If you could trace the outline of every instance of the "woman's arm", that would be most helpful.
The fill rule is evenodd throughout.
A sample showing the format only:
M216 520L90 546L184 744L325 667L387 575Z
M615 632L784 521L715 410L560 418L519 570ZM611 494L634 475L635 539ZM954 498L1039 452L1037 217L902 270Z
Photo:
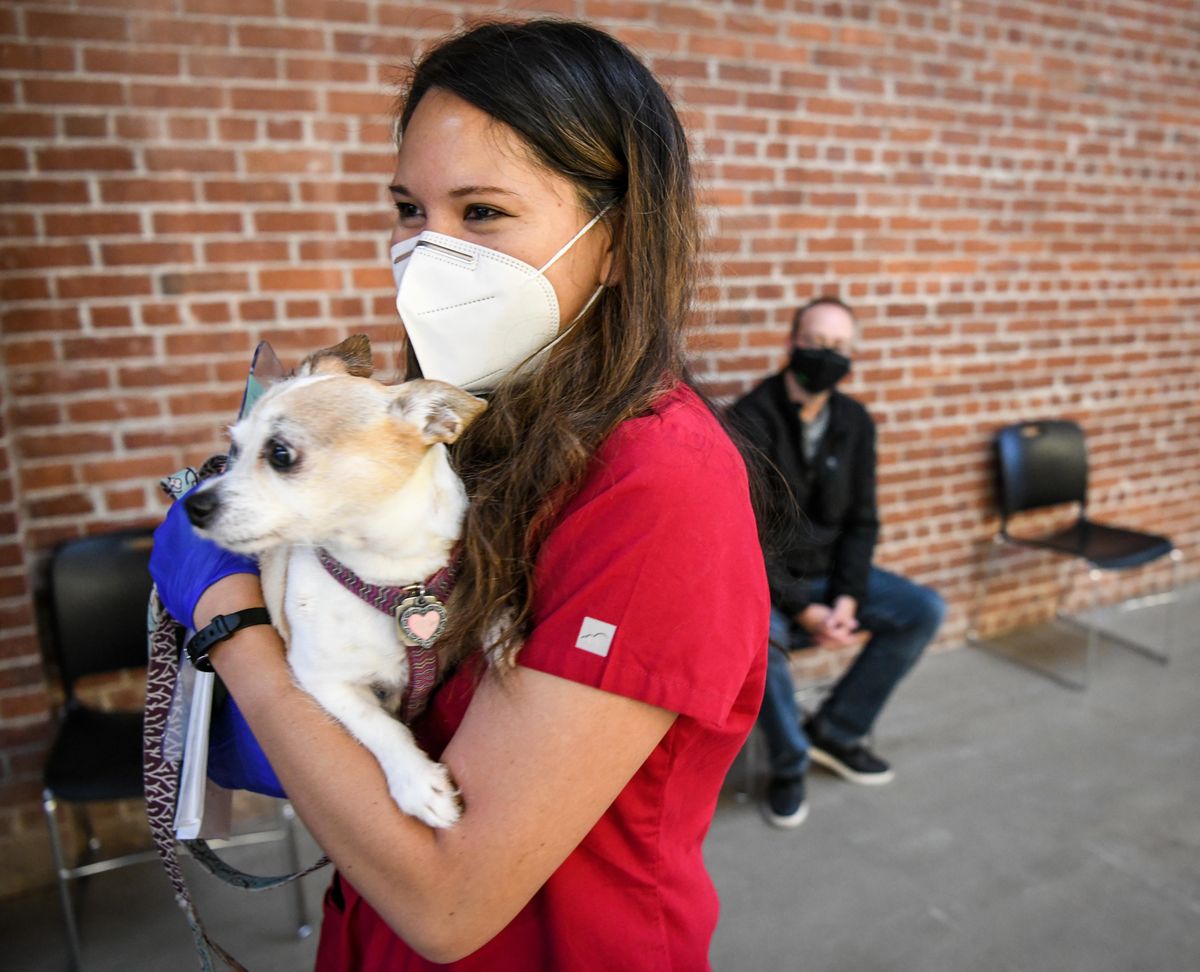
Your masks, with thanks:
M292 681L277 633L263 626L242 630L212 652L213 666L228 685L305 824L341 871L409 945L434 962L448 962L477 950L508 923L584 837L671 727L675 713L518 665L503 681L486 675L443 756L461 790L466 808L460 823L444 831L431 828L397 810L375 759ZM214 584L196 605L197 628L217 615L262 603L257 578L239 574Z

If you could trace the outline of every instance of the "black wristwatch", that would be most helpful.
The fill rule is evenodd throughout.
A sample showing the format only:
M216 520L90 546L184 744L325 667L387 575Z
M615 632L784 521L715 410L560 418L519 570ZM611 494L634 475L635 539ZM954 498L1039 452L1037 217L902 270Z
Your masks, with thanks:
M271 624L270 616L265 607L254 607L226 615L218 615L204 628L194 634L184 648L197 671L210 672L214 671L208 656L211 648L216 644L244 628L257 625Z

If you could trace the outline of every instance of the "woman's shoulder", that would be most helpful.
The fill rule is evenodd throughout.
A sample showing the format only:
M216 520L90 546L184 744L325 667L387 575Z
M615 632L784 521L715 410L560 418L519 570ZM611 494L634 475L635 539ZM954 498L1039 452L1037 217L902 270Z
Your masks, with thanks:
M695 531L697 521L721 528L740 526L743 520L753 528L748 475L742 456L718 420L698 393L681 381L661 395L649 413L622 422L594 454L578 490L564 508L559 523L582 516L590 529L609 530L608 514L655 535L677 529L682 524Z
M695 469L696 462L726 464L735 469L743 468L740 454L722 425L700 394L684 381L678 381L660 396L648 414L627 420L619 425L598 450L596 459L605 466L647 468L663 471Z

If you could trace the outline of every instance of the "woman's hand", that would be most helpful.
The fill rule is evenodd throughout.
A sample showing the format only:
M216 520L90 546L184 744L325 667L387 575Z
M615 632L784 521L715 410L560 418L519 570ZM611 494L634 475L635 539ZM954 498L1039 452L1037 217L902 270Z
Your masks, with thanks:
M170 507L162 524L155 530L149 568L164 607L181 624L199 629L212 618L199 619L196 612L197 605L205 591L222 578L239 574L258 575L259 569L254 559L224 550L211 541L198 536L194 531L183 504L186 493Z
M180 498L171 507L155 534L149 567L163 605L176 620L199 631L217 615L263 604L257 565L252 559L230 552L195 534ZM213 716L207 774L219 785L232 789L242 789L277 797L286 796L274 772L231 696ZM217 653L226 646L219 644L212 650Z

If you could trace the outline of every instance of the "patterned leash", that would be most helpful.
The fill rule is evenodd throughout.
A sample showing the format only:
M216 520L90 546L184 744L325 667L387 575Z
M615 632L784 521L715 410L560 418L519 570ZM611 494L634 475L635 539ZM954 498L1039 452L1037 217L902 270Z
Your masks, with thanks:
M174 819L182 762L182 748L168 730L169 716L178 678L183 630L166 612L155 589L151 594L148 610L148 661L143 743L143 777L148 820L156 848L174 890L175 898L192 932L202 972L213 972L213 954L236 972L247 972L241 964L211 938L200 919L179 863L178 844L183 843L191 857L214 876L235 887L255 891L275 889L329 864L326 857L295 873L276 876L258 876L241 871L222 860L203 839L176 841ZM218 455L207 461L198 472L189 468L161 481L163 490L174 500L207 476L222 472L227 458Z

